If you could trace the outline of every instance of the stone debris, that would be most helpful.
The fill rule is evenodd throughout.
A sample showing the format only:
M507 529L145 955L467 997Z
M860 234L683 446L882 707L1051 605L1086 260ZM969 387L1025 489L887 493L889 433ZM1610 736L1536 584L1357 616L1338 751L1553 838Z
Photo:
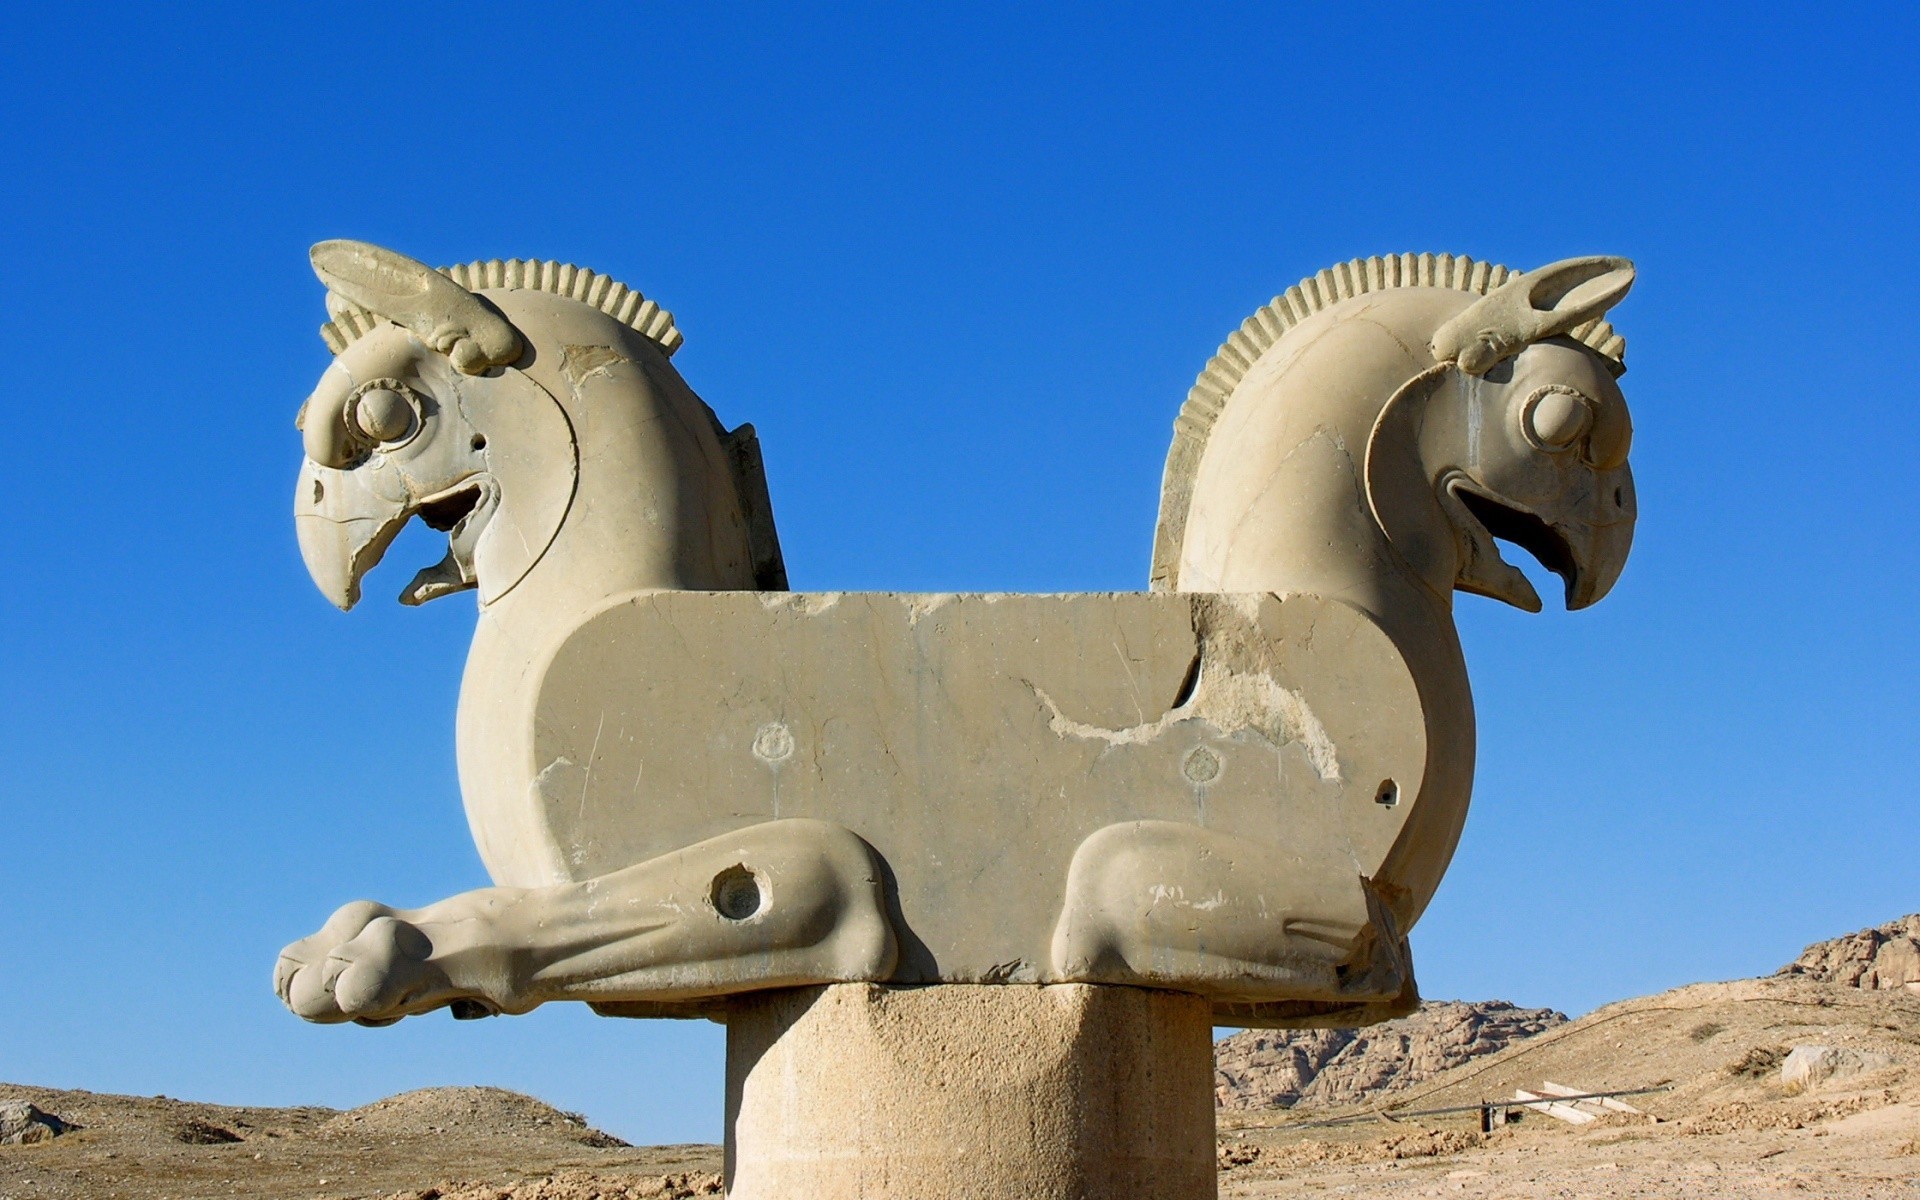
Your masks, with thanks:
M1920 914L1912 914L1880 926L1810 945L1795 961L1780 969L1776 974L1793 975L1870 990L1904 990L1920 996Z
M698 1196L723 1195L724 1187L720 1174L684 1173L641 1178L607 1176L584 1171L563 1171L553 1175L506 1185L450 1183L393 1194L388 1200L687 1200Z
M1221 1108L1238 1110L1331 1106L1359 1102L1416 1085L1448 1069L1567 1023L1567 1016L1554 1010L1521 1008L1504 1001L1473 1002L1446 1001L1427 1004L1416 1014L1358 1030L1248 1030L1216 1043L1216 1101Z
M1800 1091L1811 1091L1830 1079L1839 1079L1892 1066L1896 1060L1885 1053L1855 1050L1819 1045L1801 1045L1793 1048L1781 1064L1780 1081L1784 1088Z
M1899 1094L1890 1088L1825 1100L1798 1098L1736 1101L1706 1105L1671 1122L1675 1131L1684 1136L1721 1135L1733 1132L1771 1131L1794 1131L1816 1127L1825 1122L1898 1104Z
M1373 1163L1442 1158L1458 1155L1483 1145L1487 1138L1472 1131L1423 1129L1393 1134L1364 1142L1347 1142L1313 1139L1264 1149L1260 1161L1283 1167Z
M228 1128L202 1119L192 1118L187 1120L175 1134L175 1140L189 1145L215 1145L239 1143L245 1138Z
M1262 1151L1259 1146L1241 1142L1231 1142L1222 1139L1216 1145L1216 1157L1218 1169L1223 1172L1254 1163L1261 1157Z
M1774 1074L1781 1064L1784 1054L1783 1049L1777 1047L1757 1046L1750 1048L1738 1059L1728 1064L1724 1073L1735 1078L1760 1079Z
M29 1101L0 1102L0 1145L23 1145L44 1142L79 1127L39 1108Z

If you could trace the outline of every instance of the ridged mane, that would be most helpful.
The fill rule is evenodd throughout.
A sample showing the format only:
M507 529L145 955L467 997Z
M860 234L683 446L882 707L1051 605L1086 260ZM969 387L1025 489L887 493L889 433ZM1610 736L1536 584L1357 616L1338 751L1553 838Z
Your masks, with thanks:
M493 259L440 268L439 272L469 291L496 290L535 290L588 304L655 342L670 357L684 341L670 312L620 282L586 268L550 260ZM377 326L384 319L329 292L325 301L331 319L319 332L335 356Z
M1151 588L1166 591L1174 586L1197 471L1212 429L1232 393L1258 358L1289 330L1316 313L1363 294L1401 288L1432 287L1485 295L1519 273L1506 267L1448 254L1402 254L1351 260L1323 270L1293 286L1251 315L1222 345L1196 379L1174 423L1174 439L1166 462L1150 577ZM1617 376L1624 372L1625 341L1605 320L1597 319L1573 328L1568 335L1599 353Z

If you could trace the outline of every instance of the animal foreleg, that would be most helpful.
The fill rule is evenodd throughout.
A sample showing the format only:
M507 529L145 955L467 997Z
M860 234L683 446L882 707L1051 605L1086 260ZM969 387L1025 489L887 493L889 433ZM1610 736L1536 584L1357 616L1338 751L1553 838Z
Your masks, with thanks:
M1174 822L1139 821L1103 827L1080 844L1069 867L1065 901L1053 938L1054 971L1061 980L1200 990L1236 999L1350 1001L1394 997L1411 982L1411 969L1391 917L1368 882L1326 855L1292 853L1278 846Z
M548 1000L671 1001L774 987L887 978L895 965L897 944L886 914L878 857L864 841L840 826L809 819L758 824L598 878L548 888L480 888L416 910L398 910L365 901L344 906L315 934L286 948L276 969L276 991L295 1013L312 1021L380 1024L450 1005L458 1016L525 1012Z

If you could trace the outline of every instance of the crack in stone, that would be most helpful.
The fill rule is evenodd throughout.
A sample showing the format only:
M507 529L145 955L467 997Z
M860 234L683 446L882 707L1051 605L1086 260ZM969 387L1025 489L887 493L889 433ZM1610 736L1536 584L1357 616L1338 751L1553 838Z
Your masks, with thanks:
M1046 691L1028 679L1022 681L1049 710L1049 728L1058 736L1100 741L1114 747L1147 744L1181 723L1194 718L1205 722L1223 737L1252 728L1277 745L1291 741L1300 744L1316 774L1325 782L1342 782L1336 750L1328 733L1303 696L1263 674L1250 674L1210 665L1203 659L1194 694L1183 704L1168 710L1155 720L1121 728L1102 727L1070 718Z

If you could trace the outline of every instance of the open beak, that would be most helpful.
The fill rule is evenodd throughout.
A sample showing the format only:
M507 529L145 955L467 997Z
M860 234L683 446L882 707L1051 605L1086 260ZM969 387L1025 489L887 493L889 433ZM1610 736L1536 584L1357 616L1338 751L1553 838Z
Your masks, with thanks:
M328 468L309 459L303 465L296 486L295 511L298 542L311 578L326 598L344 611L359 601L361 579L378 564L407 521L417 514L427 525L449 534L448 552L442 560L418 572L399 597L402 604L415 605L477 585L475 562L479 538L498 505L499 489L489 475L474 475L441 492L417 498L407 494L399 477L390 473ZM385 488L401 489L390 495Z
M360 598L360 579L375 566L413 513L405 497L388 497L377 492L367 473L323 467L310 459L304 462L296 484L295 511L297 535L302 557L313 581L327 599L342 610L350 610Z
M1594 494L1604 510L1591 514L1565 514L1551 520L1486 493L1463 474L1450 478L1442 492L1457 503L1470 551L1458 583L1463 589L1505 601L1532 613L1542 610L1541 600L1523 573L1500 557L1495 539L1520 547L1563 581L1567 610L1586 608L1603 598L1620 578L1631 548L1635 519L1630 475L1623 467L1604 476Z

